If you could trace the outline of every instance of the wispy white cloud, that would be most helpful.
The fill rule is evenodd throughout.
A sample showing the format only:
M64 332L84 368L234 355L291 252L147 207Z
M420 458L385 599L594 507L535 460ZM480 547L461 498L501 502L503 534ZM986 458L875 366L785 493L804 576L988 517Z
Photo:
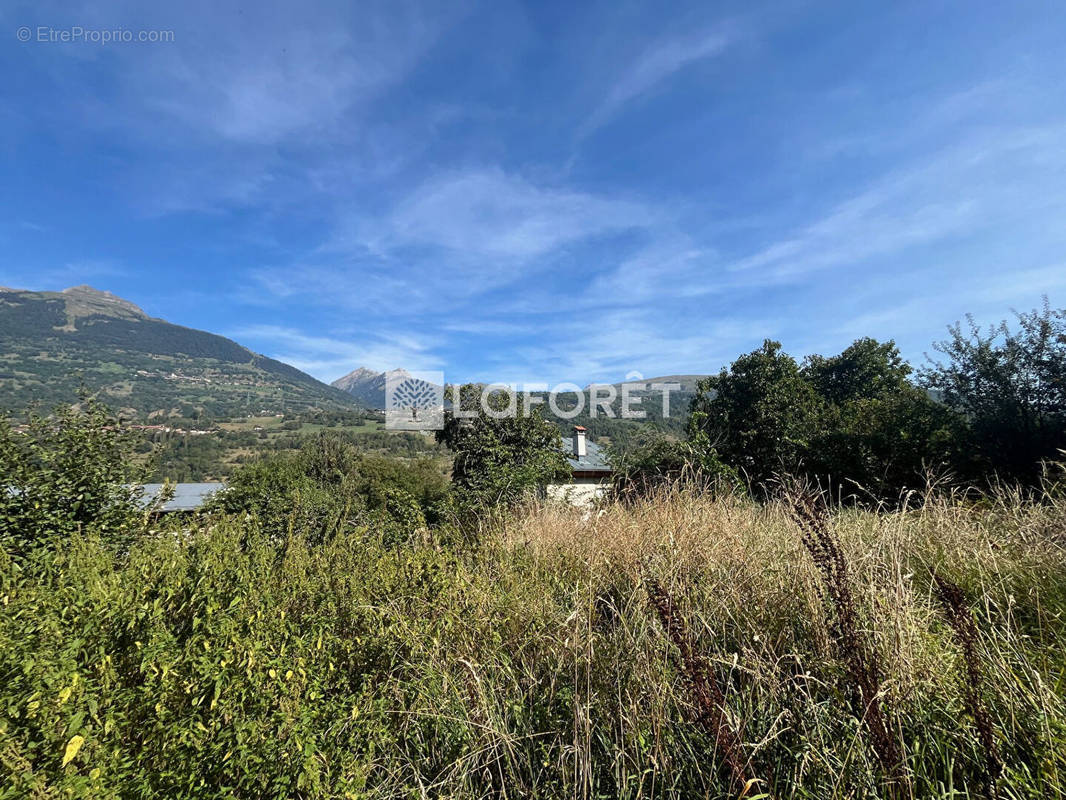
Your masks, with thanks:
M689 236L675 232L663 232L648 244L625 258L614 269L596 278L581 297L588 303L603 303L605 298L615 303L646 303L657 299L689 297L714 291L716 287L714 276L720 262L714 251L708 245L700 245Z
M655 215L639 203L605 197L568 188L537 185L521 177L496 168L471 170L446 174L432 179L421 185L396 207L379 233L372 233L367 245L373 251L424 245L467 255L520 263L541 256L573 242L619 231L647 226L653 223Z
M284 17L268 27L256 25L233 36L232 29L223 40L203 48L161 50L156 72L143 76L130 87L164 115L183 124L198 137L208 133L236 142L258 144L273 143L304 135L332 137L349 110L356 109L403 76L432 38L424 26L407 24L377 10L368 9L365 24L347 30L327 23L307 26L303 14L299 18L304 27L286 30Z
M814 271L843 265L858 266L875 259L901 255L918 246L970 237L982 229L1025 221L1036 212L1044 214L1050 208L1066 208L1066 192L1052 174L1066 167L1066 156L1060 143L1066 138L1066 128L1057 125L1039 129L1015 128L954 145L926 159L913 161L871 184L793 234L768 244L751 254L731 260L728 271L745 274L748 281L788 282L798 280Z
M583 122L578 131L579 138L584 138L607 123L632 101L649 93L676 73L693 64L720 55L736 40L738 34L735 26L720 25L692 34L663 39L648 47L618 75L602 101Z
M523 323L513 320L495 318L467 319L460 318L446 321L439 326L439 330L445 333L472 334L478 336L530 336L535 332L528 323Z
M271 2L251 10L238 3L194 1L175 6L146 6L125 0L64 4L45 1L20 12L17 23L76 24L87 28L172 30L174 42L125 46L49 45L48 73L61 100L19 109L33 124L77 130L80 141L120 142L141 152L140 158L116 160L113 179L147 214L280 207L305 202L321 173L334 171L336 163L358 160L376 169L402 161L403 147L382 149L381 123L372 116L373 106L409 75L463 6L446 8L405 0L353 4L331 0L297 6ZM65 92L84 73L107 72L106 91Z
M449 303L461 304L554 267L575 248L588 247L607 238L637 232L647 235L667 222L664 216L637 200L613 198L569 188L537 183L497 168L450 172L430 179L412 189L383 214L373 217L349 213L325 243L301 258L298 264L253 269L252 279L274 297L315 296L323 302L353 309L388 307L398 315L410 315L439 308Z
M1061 129L1050 127L980 137L900 166L782 236L781 225L769 229L780 237L746 253L725 255L719 250L713 221L703 229L636 199L621 200L564 186L539 184L496 168L446 173L417 186L380 217L359 220L315 254L315 267L260 275L276 296L314 297L316 303L369 312L387 309L391 322L405 320L430 333L440 353L473 336L505 341L505 357L482 356L489 372L475 377L494 380L555 380L586 376L612 380L634 368L643 372L708 371L779 332L798 353L832 349L863 333L906 336L922 327L954 289L930 279L929 248L950 247L957 254L989 227L1028 224L1066 205L1066 195L1053 177L1064 165ZM812 274L848 268L879 284L874 297L843 285L830 300L790 289L773 297L778 287L809 286ZM926 285L933 299L923 305L890 297L883 281L883 265L894 263L900 279ZM591 242L596 274L585 264L577 280L569 280L559 257ZM974 265L987 294L1003 299L1018 294L990 279L996 268L984 261ZM349 349L315 363L345 372L367 359ZM1017 273L1029 294L1054 281L1049 269ZM382 360L377 366L426 365L426 348L395 353L399 361ZM736 314L730 298L757 298L765 305L764 314ZM513 283L522 289L487 303L481 297ZM954 292L977 309L985 306L976 294ZM708 321L710 295L722 318ZM921 251L925 260L911 265L907 255ZM887 317L871 317L880 306L893 310ZM823 317L834 319L835 325L812 326Z
M407 0L360 3L358 7L339 1L297 7L274 3L251 12L238 4L193 1L178 7L159 6L148 12L124 0L83 4L81 9L38 10L51 21L73 19L86 26L125 28L141 23L173 32L174 41L147 46L105 49L74 45L56 50L56 55L76 59L109 57L117 60L116 83L106 103L83 97L75 106L92 125L140 133L161 143L195 145L214 139L249 145L275 144L298 139L304 149L309 137L332 138L349 114L404 77L449 22L446 14Z
M917 365L924 360L924 353L932 351L932 342L945 337L948 326L970 314L982 326L993 325L1004 319L1012 320L1010 309L1026 311L1039 305L1044 294L1048 295L1053 304L1060 307L1066 294L1066 264L1056 263L1032 268L1000 270L991 274L983 274L977 279L967 279L951 274L905 274L903 281L922 280L922 292L916 294L882 282L843 291L833 304L840 316L797 342L796 352L802 354L826 350L826 340L835 340L839 347L862 335L895 340L909 346L908 357Z
M389 334L382 330L363 333L350 339L308 334L292 327L273 325L248 325L230 331L227 335L265 354L290 364L327 382L335 379L359 366L381 371L403 366L431 369L440 367L442 363L429 344L406 333Z

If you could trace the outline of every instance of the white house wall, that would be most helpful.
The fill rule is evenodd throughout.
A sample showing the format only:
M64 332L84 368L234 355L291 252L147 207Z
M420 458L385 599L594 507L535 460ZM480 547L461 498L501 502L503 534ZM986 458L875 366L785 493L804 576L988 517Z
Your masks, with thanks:
M548 500L568 503L575 506L584 507L592 505L595 501L604 496L608 488L605 484L594 481L581 482L577 480L573 483L561 484L549 484L546 488L546 495Z

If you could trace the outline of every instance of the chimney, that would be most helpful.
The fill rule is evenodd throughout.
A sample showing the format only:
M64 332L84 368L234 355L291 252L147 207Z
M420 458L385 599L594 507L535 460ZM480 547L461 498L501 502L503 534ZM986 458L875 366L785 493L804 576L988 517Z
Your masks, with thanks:
M573 431L573 456L578 459L585 458L587 454L586 439L586 428L581 426L574 426Z

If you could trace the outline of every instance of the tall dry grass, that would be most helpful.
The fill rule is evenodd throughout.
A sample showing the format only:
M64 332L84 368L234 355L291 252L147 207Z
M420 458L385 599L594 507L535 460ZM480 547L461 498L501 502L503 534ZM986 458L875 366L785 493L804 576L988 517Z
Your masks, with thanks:
M665 491L655 498L587 513L566 507L535 506L489 523L474 538L441 529L402 547L373 530L353 529L324 543L316 531L297 531L282 545L244 518L211 518L196 532L141 541L120 557L98 542L72 535L68 547L38 564L0 559L0 798L73 796L446 798L867 797L1060 797L1066 785L1066 511L1060 499L912 497L903 511L836 510L825 521L848 588L849 624L876 667L876 683L860 687L842 639L839 608L788 504ZM872 703L883 710L884 728L902 766L886 763L865 713ZM946 581L957 588L944 611ZM66 762L75 735L81 746Z
M808 547L792 501L758 504L732 496L714 499L666 489L640 504L611 506L592 514L559 507L539 507L505 529L503 541L525 568L543 576L568 576L588 619L579 628L587 651L608 647L621 661L584 667L630 676L623 686L612 685L617 749L624 750L625 721L648 720L642 687L652 686L660 725L673 725L700 717L686 693L684 669L671 669L669 632L656 623L656 600L643 587L659 586L672 600L724 688L724 710L732 730L745 732L746 770L775 796L844 796L885 793L918 796L984 795L999 754L991 751L981 720L990 720L1006 765L999 781L1003 796L1051 796L1063 791L1066 660L1061 647L1066 629L1066 507L1052 496L1037 504L1007 493L975 503L952 495L911 497L906 509L876 513L854 509L838 509L827 521L841 564L831 566L829 581L846 579L850 620L838 616L833 588ZM937 578L951 581L972 605L977 636L962 642L941 612ZM608 602L616 625L608 632L596 631L597 607ZM853 626L851 652L868 650L867 663L855 668L841 626ZM869 708L884 708L885 729L871 731ZM585 686L601 685L602 675L586 674ZM972 714L977 690L982 692L977 723ZM718 754L704 752L709 773ZM973 686L976 674L986 675L981 690ZM903 775L893 775L899 758Z

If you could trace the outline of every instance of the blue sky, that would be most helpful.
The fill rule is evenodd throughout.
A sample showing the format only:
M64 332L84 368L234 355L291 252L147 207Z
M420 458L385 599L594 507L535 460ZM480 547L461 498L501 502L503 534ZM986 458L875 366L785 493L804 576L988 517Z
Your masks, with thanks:
M217 332L330 381L356 367L443 369L448 380L559 381L618 380L626 373L713 372L770 336L795 355L837 352L860 334L894 339L913 362L965 312L990 323L1041 302L1066 305L1066 24L1057 3L589 3L254 3L16 2L0 7L0 284L44 290L85 283L117 293L169 321ZM172 43L39 42L37 30L74 28L173 31ZM31 41L19 42L18 27L30 27Z

